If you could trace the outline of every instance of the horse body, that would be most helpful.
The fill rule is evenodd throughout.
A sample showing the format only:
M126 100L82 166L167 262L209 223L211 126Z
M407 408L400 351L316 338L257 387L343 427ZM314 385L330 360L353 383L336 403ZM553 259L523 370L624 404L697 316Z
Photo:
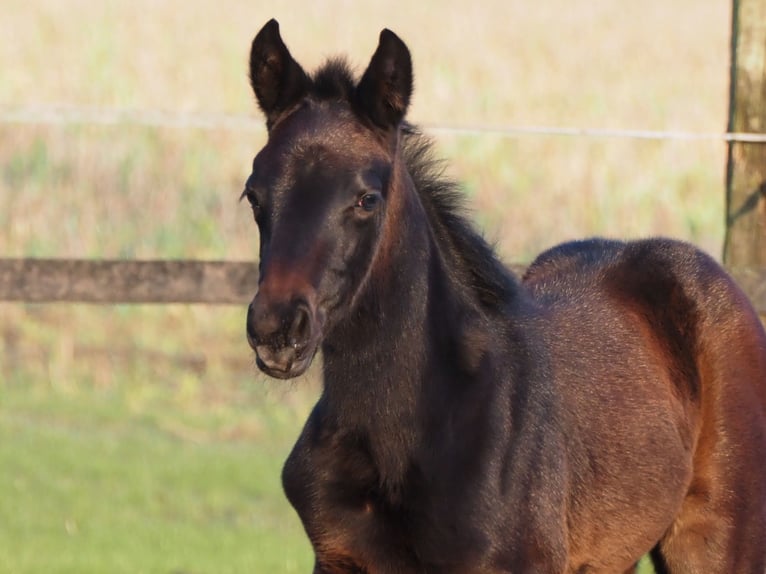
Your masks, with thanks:
M575 498L593 498L590 509L604 509L598 497L610 500L632 492L647 495L642 503L630 502L634 510L623 517L623 530L645 522L645 512L653 513L662 528L652 555L659 572L762 572L766 567L763 545L766 528L766 482L759 466L766 458L766 338L757 316L740 290L713 260L689 245L669 240L649 240L626 243L596 240L564 245L540 256L525 274L524 283L555 317L557 335L548 348L561 355L553 363L571 368L579 362L571 340L590 340L600 332L617 339L591 350L595 353L579 361L583 372L592 372L599 363L610 376L591 387L598 397L594 403L591 393L569 392L576 409L592 413L599 428L579 433L583 437L612 436L611 440L599 442L599 457L607 464L588 477L586 489ZM628 466L627 474L611 485L616 491L595 487L610 470L621 469L619 459ZM640 354L629 358L621 353L602 356L607 346L613 350L624 344ZM628 309L628 330L622 332L614 326ZM612 440L627 429L641 430L637 435ZM578 524L599 524L598 516L587 516ZM604 449L623 447L612 460ZM597 540L609 539L605 531L595 530ZM604 549L612 550L620 544L611 540ZM570 372L562 377L572 382L577 378ZM610 532L620 531L620 527L603 525ZM590 553L596 544L592 539L586 547ZM642 515L641 521L635 518L636 508ZM621 413L635 420L621 420ZM603 312L612 307L611 318Z
M260 289L248 311L248 337L263 371L283 379L302 373L320 347L324 357L324 390L285 465L282 478L286 494L300 516L316 553L315 573L626 573L649 550L660 572L763 573L766 566L766 477L759 466L766 457L766 335L743 295L715 263L689 245L662 239L628 243L599 240L567 244L542 254L519 283L460 214L454 187L437 176L421 137L400 126L413 88L409 52L397 37L385 30L371 63L357 84L342 63L332 62L311 77L291 58L273 20L256 36L251 53L251 80L269 127L269 142L257 156L244 194L253 206L261 234Z

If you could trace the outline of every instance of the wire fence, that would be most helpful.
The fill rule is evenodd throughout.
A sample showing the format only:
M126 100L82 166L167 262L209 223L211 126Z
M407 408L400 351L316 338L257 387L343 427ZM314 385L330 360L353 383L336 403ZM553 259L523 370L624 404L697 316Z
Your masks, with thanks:
M132 302L189 302L227 304L244 300L251 294L242 290L242 285L251 286L256 267L245 263L188 261L182 262L89 261L17 260L0 258L0 301L69 301L99 303ZM240 114L172 112L157 110L106 108L68 105L0 107L0 125L135 125L158 128L241 131L266 131L261 118ZM490 135L499 137L554 136L589 138L615 138L641 140L700 140L764 144L766 140L766 133L712 133L677 130L658 130L562 127L558 126L505 126L426 124L420 127L429 133L467 136ZM730 269L762 314L766 314L766 269ZM205 281L204 298L200 298L198 286Z
M66 105L6 107L0 109L0 124L53 125L135 125L160 128L243 131L265 131L262 119L241 114L172 112L159 110L109 108ZM470 136L489 135L502 137L549 136L651 140L715 141L766 144L766 133L699 132L679 130L655 130L583 127L541 126L507 125L503 126L485 125L426 124L419 126L426 131L435 134Z

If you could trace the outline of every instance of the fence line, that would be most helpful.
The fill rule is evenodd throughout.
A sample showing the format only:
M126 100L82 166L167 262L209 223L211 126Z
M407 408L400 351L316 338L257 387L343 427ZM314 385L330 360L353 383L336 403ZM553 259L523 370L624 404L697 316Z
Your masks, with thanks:
M0 301L35 303L71 302L99 304L142 303L247 304L256 293L259 273L257 262L180 260L176 261L153 260L17 259L0 259ZM748 296L759 313L766 317L766 269L743 268L737 269L727 269ZM510 269L520 276L527 266L520 264L511 264Z
M68 302L107 304L132 303L176 303L239 304L249 301L256 291L258 282L258 264L250 262L138 260L113 260L0 258L0 301L37 303Z
M172 112L159 110L126 109L63 105L46 106L0 107L0 124L52 125L76 125L81 124L104 125L118 125L129 124L150 127L181 129L244 131L265 131L263 119L241 114ZM766 143L766 133L713 132L695 132L680 130L659 130L546 126L523 126L519 125L497 126L476 124L466 125L424 123L420 127L429 133L453 135L489 135L503 137L538 136L553 136L650 140L713 141L752 143Z
M249 301L257 286L257 264L241 262L183 261L128 261L33 259L0 259L0 301L33 302L136 303L184 303L239 304ZM0 108L0 124L75 125L79 124L116 125L127 124L166 128L245 131L264 131L262 119L250 116L233 114L211 114L55 105ZM461 135L491 135L503 137L534 136L560 136L654 140L701 140L766 144L766 133L722 133L530 126L468 126L427 124L421 126L426 132ZM728 269L762 315L766 316L766 269ZM516 272L524 271L523 265L512 265Z

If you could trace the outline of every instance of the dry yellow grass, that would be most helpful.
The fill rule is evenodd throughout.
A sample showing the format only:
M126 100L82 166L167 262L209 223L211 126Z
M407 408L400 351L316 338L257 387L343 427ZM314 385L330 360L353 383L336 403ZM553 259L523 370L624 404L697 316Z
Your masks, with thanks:
M407 41L414 55L417 85L411 119L423 124L550 125L722 131L726 119L729 1L565 2L460 2L386 3L333 1L302 3L127 1L104 3L87 0L25 2L9 0L0 23L0 105L73 104L196 112L257 113L246 80L247 51L253 34L271 16L277 17L292 52L309 69L328 55L347 52L359 69L367 62L382 27L391 27ZM4 182L2 194L15 196L2 206L17 229L0 236L2 253L23 254L32 238L53 234L52 248L36 247L47 255L250 256L252 245L243 241L234 196L263 135L156 130L148 135L129 128L100 130L13 126L0 133L2 155L27 155L35 141L43 141L49 162L65 166L67 193L49 189L44 200L30 200L25 193L29 181ZM530 136L512 139L483 135L468 137L442 136L439 150L450 158L452 173L467 183L479 217L509 257L524 260L553 242L593 233L626 236L665 234L688 238L717 255L722 235L724 144L704 142L652 142ZM141 248L141 236L159 232L179 204L219 201L221 205L205 214L220 244L213 250L195 242L185 251L164 250L151 242ZM88 230L98 225L131 226L126 220L142 220L142 228L125 230L139 247L113 245ZM180 178L203 180L217 192L183 197ZM101 179L100 192L80 190ZM204 164L208 156L215 156L196 173L190 160Z
M0 90L0 104L65 102L180 110L247 112L254 110L245 81L247 48L256 30L271 16L280 20L284 36L297 58L310 69L330 54L349 53L358 65L364 65L375 46L380 28L390 27L406 40L414 54L418 83L412 117L425 122L541 123L719 130L724 121L730 2L681 0L671 3L655 0L639 3L603 0L573 3L556 0L534 3L520 1L389 3L334 0L318 2L169 1L160 3L144 0L102 3L91 0L37 0L33 8L19 0L8 0L0 26L5 41L0 46L3 80Z

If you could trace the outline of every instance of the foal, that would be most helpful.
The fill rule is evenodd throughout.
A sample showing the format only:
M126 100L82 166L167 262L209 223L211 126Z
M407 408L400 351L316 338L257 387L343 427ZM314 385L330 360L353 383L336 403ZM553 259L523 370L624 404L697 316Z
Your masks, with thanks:
M283 469L284 490L301 518L316 554L315 574L619 573L628 571L648 551L660 573L763 574L766 566L766 335L744 294L713 260L689 245L668 240L574 242L543 253L518 282L464 217L455 185L441 178L426 141L403 122L414 84L409 50L397 36L385 29L367 69L357 81L342 61L332 59L311 76L292 58L273 19L254 38L250 59L251 83L269 128L268 142L255 158L245 191L260 232L259 290L248 310L247 334L261 370L280 379L302 374L322 348L324 390Z

